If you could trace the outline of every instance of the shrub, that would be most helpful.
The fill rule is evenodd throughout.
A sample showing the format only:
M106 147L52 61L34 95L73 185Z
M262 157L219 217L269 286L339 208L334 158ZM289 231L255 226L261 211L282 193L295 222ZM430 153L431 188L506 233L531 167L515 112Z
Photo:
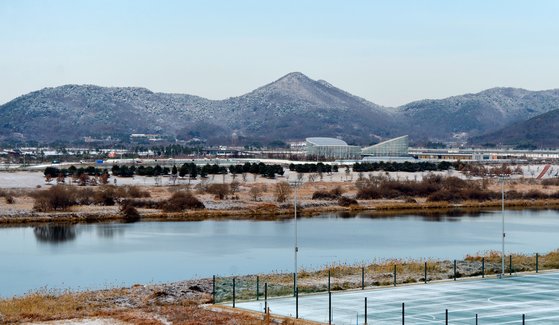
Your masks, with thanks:
M466 188L468 189L463 189L461 192L464 199L467 200L487 201L496 198L496 193L490 191L477 188Z
M143 190L138 186L133 185L129 185L129 186L122 187L124 188L126 192L123 196L131 198L147 198L151 196L149 191L145 190Z
M430 202L446 201L447 202L458 202L462 200L462 198L457 192L446 190L440 190L431 194L427 197L427 201Z
M166 201L162 205L162 209L167 212L178 212L189 209L204 209L205 205L199 200L190 192L179 191L181 192L176 192Z
M75 200L76 204L81 205L88 205L92 204L94 200L93 198L95 194L95 191L91 188L83 188L79 189L75 188L74 190Z
M333 200L337 199L337 196L333 194L328 191L322 190L318 190L320 191L315 191L312 196L312 199L315 200Z
M217 198L221 200L225 198L230 192L230 188L228 184L209 184L206 189L206 193L212 194Z
M341 196L338 200L338 204L341 206L345 207L354 205L358 205L358 201L354 199L345 196Z
M359 190L358 191L357 195L357 199L377 199L381 198L381 193L379 189L375 186L366 186Z
M136 208L130 205L125 204L121 206L121 214L126 222L135 222L140 220L140 215Z
M547 179L543 179L541 183L542 185L547 186L559 186L559 178L549 178Z
M162 204L160 201L151 200L139 199L125 199L120 203L123 205L129 205L138 208L157 209L161 208Z
M107 206L111 206L115 205L115 201L118 197L117 192L114 186L104 186L99 189L100 190L95 191L93 198L94 203L97 204Z
M51 211L62 210L66 210L71 206L75 204L75 194L73 189L67 186L63 185L57 185L45 190L38 192L34 195L35 197L34 210L42 212Z
M325 200L335 200L341 197L343 191L340 186L338 186L329 191L322 190L316 191L313 194L312 199L314 200L318 199Z
M524 194L524 198L527 199L544 199L548 198L548 195L538 190L530 190Z
M15 201L14 197L10 194L7 194L3 197L5 197L5 200L6 204L14 204L15 202Z
M256 201L261 197L262 193L266 192L267 188L268 187L264 184L256 184L252 186L249 191L249 194L254 201Z
M465 200L475 200L482 201L492 199L496 197L496 193L486 190L483 183L468 181L455 177L443 177L439 175L427 175L420 181L401 181L391 180L385 177L379 177L372 179L368 179L362 178L357 184L357 199L375 199L386 198L391 199L405 197L427 197L427 201L438 201L457 202Z

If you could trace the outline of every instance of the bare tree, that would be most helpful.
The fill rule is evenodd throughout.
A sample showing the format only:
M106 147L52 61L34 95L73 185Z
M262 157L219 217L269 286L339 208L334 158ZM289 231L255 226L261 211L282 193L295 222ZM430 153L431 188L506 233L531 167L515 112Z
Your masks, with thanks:
M240 182L237 181L233 179L231 183L229 185L231 195L235 195L239 190L240 186Z
M215 195L215 197L221 200L225 198L230 192L230 189L228 184L222 184L214 183L216 184L212 184L208 185L207 190L208 193Z
M262 195L262 186L259 185L261 184L256 184L250 188L249 193L250 197L255 201L259 201L258 200Z
M312 173L308 175L308 178L309 182L314 182L316 180L317 174Z
M56 180L57 182L57 184L64 184L65 182L65 177L64 173L59 173Z
M110 177L108 173L104 173L100 176L100 180L101 184L105 185L108 184L109 180L108 182L109 177Z
M291 188L288 182L284 181L282 181L277 183L276 182L274 194L276 199L276 201L281 203L286 201L291 193Z

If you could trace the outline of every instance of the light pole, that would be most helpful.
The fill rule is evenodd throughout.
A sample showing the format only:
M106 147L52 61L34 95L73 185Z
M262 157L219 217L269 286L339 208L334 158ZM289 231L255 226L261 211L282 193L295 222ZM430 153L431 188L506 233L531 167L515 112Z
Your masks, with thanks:
M298 190L298 186L302 183L299 181L294 181L290 184L295 187L294 200L294 288L297 288L297 282L298 274L297 270L298 264L297 258L298 252L298 236L297 213L297 208Z
M504 199L504 180L505 180L504 176L500 176L501 182L501 194L502 221L502 257L501 262L502 266L501 271L501 278L504 278L505 272L505 220Z

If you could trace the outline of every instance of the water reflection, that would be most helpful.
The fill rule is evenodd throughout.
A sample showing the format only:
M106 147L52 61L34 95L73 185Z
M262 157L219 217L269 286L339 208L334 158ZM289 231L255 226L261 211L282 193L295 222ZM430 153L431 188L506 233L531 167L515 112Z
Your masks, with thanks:
M390 219L406 217L419 218L423 221L436 222L455 221L459 221L458 217L478 218L485 214L494 212L494 210L452 209L446 209L442 210L431 210L416 212L412 214L404 214L400 211L362 212L357 214L349 212L342 212L335 215L337 217L344 219L358 217L358 218L381 219L386 220Z
M112 238L117 235L119 236L123 236L126 227L113 224L100 224L94 229L96 229L96 233L99 237L104 238Z
M33 231L36 238L39 242L43 242L55 244L71 241L76 239L76 230L75 225L65 224L48 224L48 225L35 226Z

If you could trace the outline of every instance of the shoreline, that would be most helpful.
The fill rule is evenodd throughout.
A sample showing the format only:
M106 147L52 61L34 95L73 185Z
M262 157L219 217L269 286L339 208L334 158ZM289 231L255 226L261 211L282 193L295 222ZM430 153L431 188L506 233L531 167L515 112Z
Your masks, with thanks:
M134 284L130 286L87 291L42 289L19 296L0 298L0 323L55 321L96 317L115 319L134 324L163 324L204 319L206 323L221 323L217 319L233 320L245 324L260 324L262 314L237 309L233 310L218 305L214 307L214 303L228 303L232 301L232 281L236 280L236 301L255 300L258 280L261 285L258 290L261 300L263 296L263 284L268 283L268 298L272 298L291 295L293 291L293 273L269 273L232 276L216 277L215 281L210 277L166 283L152 284ZM457 261L442 259L393 259L363 264L340 264L326 265L314 270L300 269L298 279L299 292L304 295L309 295L326 292L330 289L334 292L393 287L396 281L397 286L414 285L423 285L456 279L464 281L496 277L501 271L501 257L499 252L491 251L478 255L468 255ZM505 276L551 272L559 270L559 250L554 250L537 256L513 253L505 265ZM182 319L176 319L177 315L181 315ZM392 275L397 271L397 277Z
M457 204L453 204L446 202L424 202L418 203L396 202L366 202L366 205L356 205L345 207L336 205L314 206L298 206L298 216L305 218L311 218L321 214L330 213L348 213L353 214L364 213L372 217L377 217L395 216L403 214L435 214L479 212L500 210L501 200L491 201L468 201ZM181 212L165 212L149 210L141 212L139 221L157 221L162 222L220 220L257 220L261 221L282 220L292 218L294 212L292 204L283 207L273 204L265 204L254 207L227 209L219 209L189 210ZM20 225L54 223L98 223L118 221L127 222L126 218L119 213L93 213L69 211L61 211L59 212L32 212L13 215L0 215L0 226L7 225ZM543 200L513 200L505 201L505 210L544 209L559 209L559 199L545 199Z

